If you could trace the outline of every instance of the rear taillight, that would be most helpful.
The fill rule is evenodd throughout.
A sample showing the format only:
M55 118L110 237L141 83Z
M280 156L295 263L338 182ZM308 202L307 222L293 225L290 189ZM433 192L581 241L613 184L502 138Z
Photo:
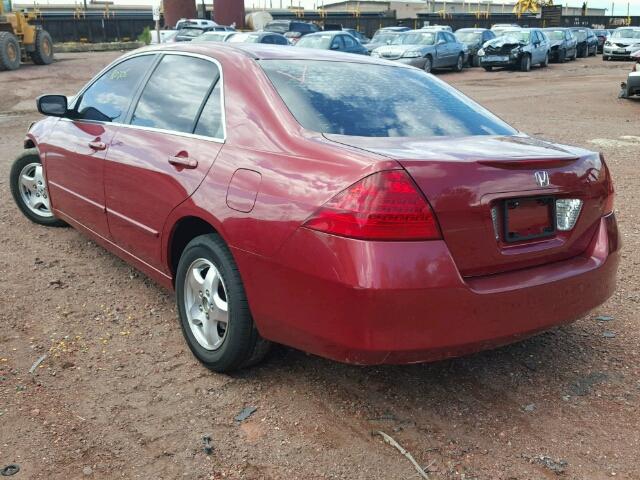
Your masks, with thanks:
M614 207L614 200L615 194L613 182L609 169L604 160L604 156L600 153L600 158L603 166L606 173L606 186L607 190L606 195L607 195L605 201L603 205L603 214L607 215L613 211Z
M338 194L325 204L304 223L305 227L327 233L347 237L370 240L431 240L441 238L435 215L425 198L404 170L382 171L368 176Z

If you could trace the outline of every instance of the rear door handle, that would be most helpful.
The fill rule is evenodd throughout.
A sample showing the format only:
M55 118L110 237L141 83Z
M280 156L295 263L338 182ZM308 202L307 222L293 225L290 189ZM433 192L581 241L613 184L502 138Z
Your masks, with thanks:
M197 168L198 164L197 160L189 158L188 156L169 156L168 161L170 164L184 168L192 169Z
M88 143L88 144L91 149L99 151L104 150L107 148L106 144L103 142L99 141L95 140L97 141L92 141Z

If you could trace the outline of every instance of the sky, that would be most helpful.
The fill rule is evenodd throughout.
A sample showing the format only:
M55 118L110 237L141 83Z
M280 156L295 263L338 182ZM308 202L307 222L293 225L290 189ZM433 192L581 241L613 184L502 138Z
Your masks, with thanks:
M627 15L627 4L629 4L631 15L640 15L640 0L615 1L607 0L587 0L588 6L596 8L607 8L607 14L611 13L612 3L615 15ZM321 5L323 0L245 0L245 5L250 8L253 7L268 7L279 8L281 3L285 8L291 5L298 6L298 4L306 8L313 8L320 3ZM582 0L564 0L561 5L576 6L582 6ZM340 0L324 0L325 6ZM560 0L556 0L556 4L561 4ZM496 3L503 3L499 1Z

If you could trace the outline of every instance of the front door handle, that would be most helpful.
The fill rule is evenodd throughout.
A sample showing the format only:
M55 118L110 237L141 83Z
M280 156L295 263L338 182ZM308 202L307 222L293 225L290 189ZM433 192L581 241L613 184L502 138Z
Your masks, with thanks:
M172 165L184 168L192 169L197 168L198 164L197 160L189 158L188 156L168 156L168 162Z
M101 150L105 150L107 147L105 143L98 140L96 140L88 143L89 147L94 150L101 151Z

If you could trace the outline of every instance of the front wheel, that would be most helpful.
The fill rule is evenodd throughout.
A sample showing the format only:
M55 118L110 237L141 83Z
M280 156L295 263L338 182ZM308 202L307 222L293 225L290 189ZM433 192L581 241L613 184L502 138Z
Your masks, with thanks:
M433 66L432 58L429 56L428 55L425 59L424 70L427 73L431 73Z
M520 69L522 72L526 72L530 71L531 67L531 59L529 55L526 54L521 58L520 63Z
M566 50L562 49L564 50L560 50L558 54L558 63L565 63L566 59Z
M549 66L549 54L547 53L545 57L545 59L541 64L540 66L544 68Z
M54 217L51 208L49 195L43 167L37 149L27 149L14 161L10 173L10 188L15 202L23 214L33 222L41 225L58 227L67 226L64 222Z
M477 55L473 55L472 59L471 64L473 67L479 67L480 65L480 57Z
M457 61L453 68L454 71L456 72L460 72L463 70L464 66L464 56L461 54L460 54L457 59Z
M493 68L492 66L484 66L483 69L484 67L485 71L490 72L494 69Z
M47 65L52 63L54 59L52 38L48 32L44 30L37 30L35 40L35 50L30 54L34 63L38 65Z
M232 255L223 240L218 235L210 234L197 237L188 244L181 256L176 273L176 299L183 333L189 347L195 356L207 367L218 372L229 372L258 362L265 356L271 344L260 337L252 318L241 277Z

